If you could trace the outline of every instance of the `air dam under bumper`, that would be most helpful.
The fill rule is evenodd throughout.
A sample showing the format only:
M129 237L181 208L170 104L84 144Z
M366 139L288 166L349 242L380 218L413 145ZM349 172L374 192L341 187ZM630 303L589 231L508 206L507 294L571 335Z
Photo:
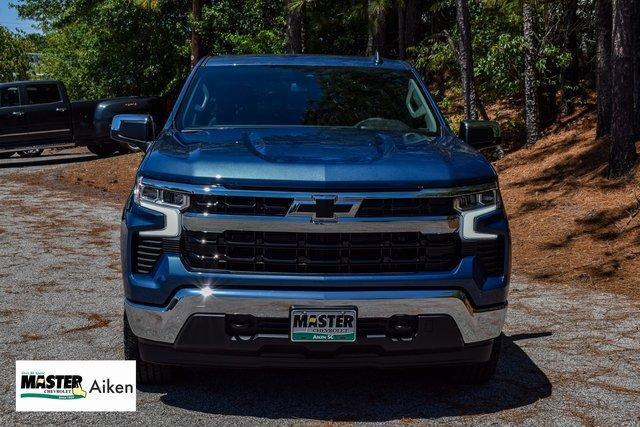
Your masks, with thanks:
M453 290L345 291L309 291L222 289L192 289L180 289L166 307L149 306L125 301L125 308L128 321L134 334L140 338L141 359L153 362L173 364L228 366L310 366L317 362L317 366L408 366L462 363L488 360L491 349L492 340L500 334L505 320L506 305L489 310L475 311L461 291ZM358 306L358 319L375 318L388 318L395 315L418 316L420 328L412 339L398 339L385 336L358 336L356 343L291 343L287 334L260 334L249 337L232 337L225 333L225 314L247 314L262 318L288 318L291 305L315 307Z

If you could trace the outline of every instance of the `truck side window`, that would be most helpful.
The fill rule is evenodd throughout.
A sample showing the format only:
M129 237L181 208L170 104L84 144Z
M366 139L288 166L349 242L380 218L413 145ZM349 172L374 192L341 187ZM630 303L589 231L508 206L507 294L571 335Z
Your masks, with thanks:
M19 88L14 86L15 87L8 87L0 88L0 107L7 107L18 106L20 105Z
M33 85L27 85L26 88L28 104L38 104L53 103L61 101L60 93L57 84L35 84Z

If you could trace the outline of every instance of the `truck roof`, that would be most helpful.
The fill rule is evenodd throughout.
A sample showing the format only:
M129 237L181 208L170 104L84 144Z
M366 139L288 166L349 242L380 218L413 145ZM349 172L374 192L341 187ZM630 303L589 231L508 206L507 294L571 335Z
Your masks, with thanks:
M206 58L201 65L206 66L252 65L288 65L311 66L348 67L356 67L379 68L403 70L411 69L406 62L398 60L383 59L380 63L376 63L373 57L340 56L328 55L227 55L225 56L214 56Z
M5 85L26 84L41 83L50 84L59 84L60 82L61 81L53 80L19 80L21 81L0 82L0 85Z

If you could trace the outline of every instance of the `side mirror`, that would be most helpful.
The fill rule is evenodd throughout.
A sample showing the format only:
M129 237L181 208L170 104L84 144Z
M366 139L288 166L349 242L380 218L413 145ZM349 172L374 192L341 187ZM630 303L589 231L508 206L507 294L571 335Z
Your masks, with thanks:
M123 142L135 146L143 151L147 150L155 135L155 129L152 116L143 114L122 114L114 116L111 125L110 138L116 141Z
M489 147L497 145L500 143L501 133L499 124L494 121L465 120L460 123L459 138L468 144L477 149Z

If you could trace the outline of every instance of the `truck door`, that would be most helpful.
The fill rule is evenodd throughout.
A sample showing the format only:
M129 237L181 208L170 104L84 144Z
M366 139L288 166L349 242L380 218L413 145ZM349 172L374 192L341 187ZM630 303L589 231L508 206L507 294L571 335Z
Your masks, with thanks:
M71 117L71 113L67 100L57 82L34 82L24 84L24 110L30 141L33 145L68 143L72 142Z
M22 141L28 139L24 110L21 106L21 95L19 85L5 85L0 87L0 152L9 149L14 146L21 145Z

